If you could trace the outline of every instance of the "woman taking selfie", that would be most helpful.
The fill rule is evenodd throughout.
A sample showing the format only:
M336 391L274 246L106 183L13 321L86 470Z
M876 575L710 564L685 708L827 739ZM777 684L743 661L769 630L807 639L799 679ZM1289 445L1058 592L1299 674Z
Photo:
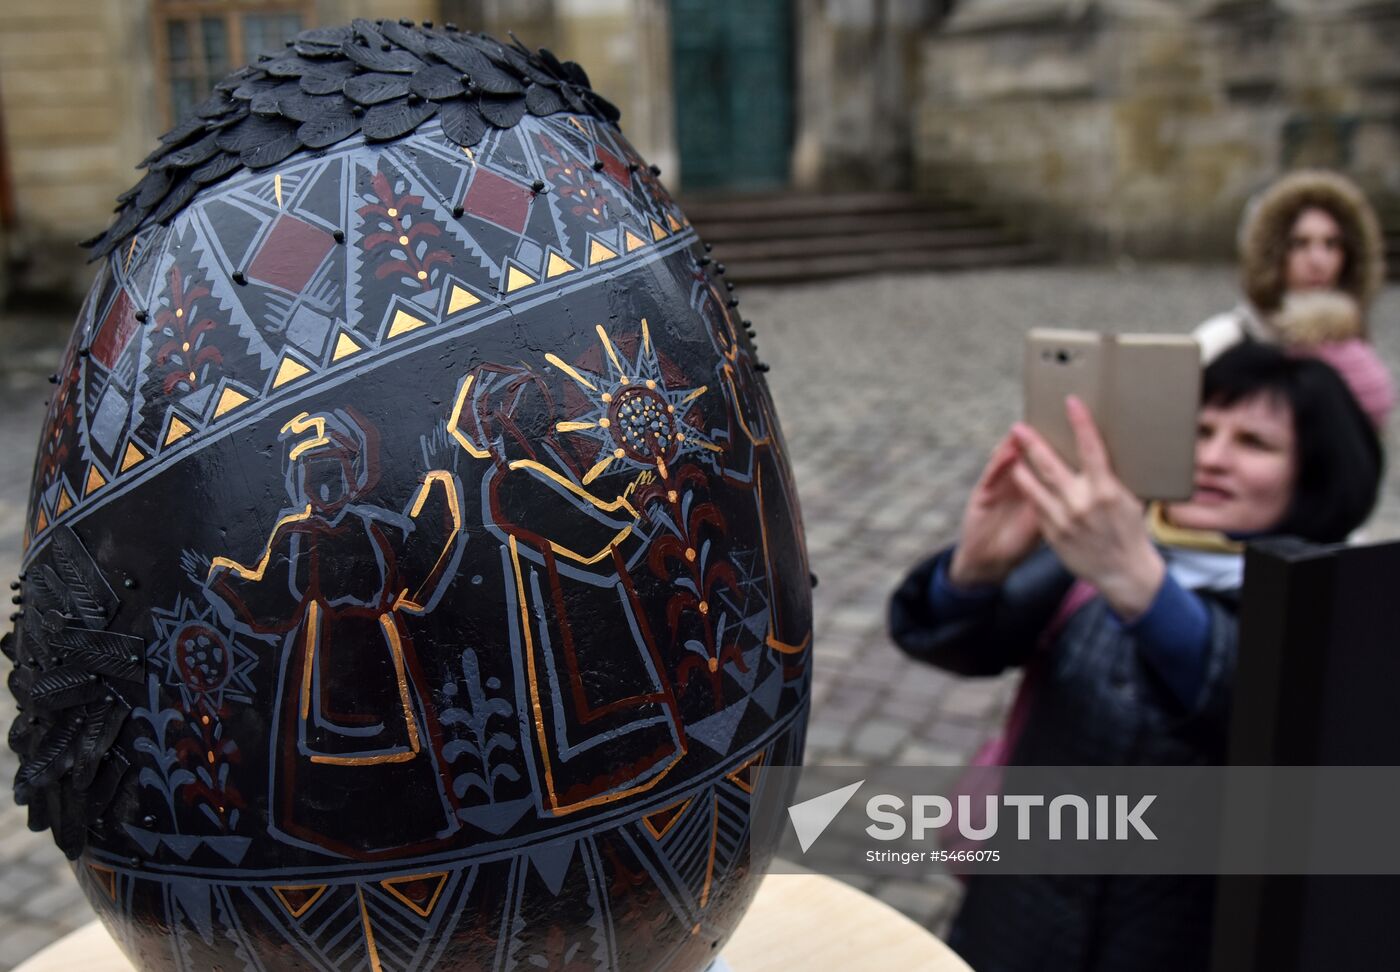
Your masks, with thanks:
M1030 428L1017 424L995 449L966 506L958 543L911 571L892 598L890 624L894 640L911 656L964 676L990 676L1025 665L1026 680L1013 714L1010 765L1206 765L1224 763L1242 569L1242 539L1282 533L1320 542L1341 541L1367 517L1376 499L1382 456L1376 431L1336 372L1323 363L1248 341L1221 355L1205 372L1195 457L1194 493L1188 501L1145 507L1117 480L1088 410L1074 398L1066 403L1078 446L1079 471L1074 471ZM979 876L972 879L949 941L978 972L1061 969L1138 972L1206 968L1210 937L1213 880L1207 877Z

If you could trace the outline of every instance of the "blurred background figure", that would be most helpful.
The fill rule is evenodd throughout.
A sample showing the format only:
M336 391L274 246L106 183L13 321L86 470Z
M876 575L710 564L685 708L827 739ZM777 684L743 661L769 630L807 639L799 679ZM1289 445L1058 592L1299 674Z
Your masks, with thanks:
M1248 204L1238 235L1244 299L1232 310L1209 318L1193 331L1208 363L1229 347L1246 340L1281 344L1298 353L1315 355L1338 369L1375 425L1382 428L1397 396L1391 375L1369 342L1367 315L1385 277L1384 241L1376 213L1354 182L1335 172L1304 169L1282 177Z
M1018 666L1026 672L1001 748L1009 765L1225 765L1245 540L1283 533L1325 543L1342 541L1369 516L1380 483L1381 449L1375 430L1335 371L1317 360L1294 358L1258 342L1244 342L1219 355L1204 376L1195 461L1195 493L1187 501L1145 507L1116 477L1089 411L1075 398L1067 403L1078 446L1080 472L1071 471L1035 431L1019 422L995 449L965 508L959 542L909 573L890 603L890 634L910 656L965 676L990 676ZM1215 879L1198 876L978 876L973 877L948 941L980 972L1062 969L1139 972L1208 968Z

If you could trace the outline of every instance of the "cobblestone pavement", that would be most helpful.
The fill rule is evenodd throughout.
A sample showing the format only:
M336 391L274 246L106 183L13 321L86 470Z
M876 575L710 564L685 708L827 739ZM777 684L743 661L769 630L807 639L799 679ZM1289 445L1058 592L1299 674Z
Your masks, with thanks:
M1227 270L1170 266L987 271L959 275L883 277L786 289L744 289L740 309L754 321L796 470L813 566L821 581L815 593L817 661L808 761L844 765L892 762L911 765L962 764L1000 721L1014 689L1014 679L962 680L905 660L884 637L884 600L904 568L953 537L962 503L988 450L1018 413L1021 336L1029 326L1090 326L1108 329L1183 330L1233 301L1233 277ZM8 968L52 939L88 921L92 914L48 835L27 832L22 812L0 795L0 970ZM7 348L0 375L0 578L16 574L22 508L47 382L65 326L25 317L0 321ZM957 905L957 881L937 878L922 882L888 879L866 882L862 887L939 933ZM1376 310L1372 326L1391 370L1400 372L1400 289L1390 288ZM1368 533L1374 538L1400 537L1400 476L1391 470L1382 507ZM7 790L15 768L14 756L0 744L0 774ZM0 692L0 727L14 715L7 693ZM1399 423L1390 429L1390 443L1400 441Z

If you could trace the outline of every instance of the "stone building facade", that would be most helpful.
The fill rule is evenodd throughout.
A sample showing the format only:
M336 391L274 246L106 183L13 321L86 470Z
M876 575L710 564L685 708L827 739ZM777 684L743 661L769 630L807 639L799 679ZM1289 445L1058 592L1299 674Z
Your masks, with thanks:
M0 0L0 105L7 186L0 186L0 197L11 199L4 235L6 263L14 286L69 298L86 290L87 270L75 242L93 235L108 224L116 196L140 177L133 167L174 123L172 103L180 73L219 65L221 55L212 42L222 37L224 74L252 56L256 33L272 35L293 23L337 22L356 15L433 17L439 5L435 0L260 0L253 2L203 2L199 0L41 0ZM176 50L171 39L182 36L178 25L184 25L183 41L195 48Z
M501 35L511 29L523 40L588 64L595 86L621 105L630 137L662 166L675 167L670 78L669 4L662 0L121 0L0 0L0 280L27 291L70 299L84 291L88 277L76 243L107 226L115 197L139 178L134 166L176 121L181 107L201 100L212 82L301 27L347 22L356 17L449 21Z
M917 186L978 196L1022 217L1032 230L1079 251L1178 256L1219 255L1228 252L1240 213L1250 195L1279 173L1300 166L1325 166L1351 173L1385 208L1400 195L1400 1L1372 0L963 0L946 20L921 38L914 138Z
M619 104L628 136L684 193L906 189L974 198L1069 254L1224 256L1244 201L1262 184L1288 167L1315 163L1348 170L1384 202L1400 196L1400 0L120 0L0 0L0 234L10 279L27 290L82 291L81 254L71 245L105 226L113 198L136 179L132 168L202 86L293 29L363 16L445 20L545 47L586 64L595 88Z

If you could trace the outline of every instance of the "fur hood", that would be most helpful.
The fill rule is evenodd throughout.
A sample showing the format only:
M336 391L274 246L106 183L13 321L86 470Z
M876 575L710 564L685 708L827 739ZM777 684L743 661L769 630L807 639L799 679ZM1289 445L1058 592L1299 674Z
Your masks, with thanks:
M1283 271L1288 235L1297 216L1306 207L1326 209L1341 225L1349 254L1338 287L1355 300L1363 315L1384 282L1384 245L1378 218L1358 186L1340 174L1322 170L1298 170L1279 179L1252 200L1245 213L1239 236L1244 291L1253 306L1269 315L1281 308L1284 296Z

